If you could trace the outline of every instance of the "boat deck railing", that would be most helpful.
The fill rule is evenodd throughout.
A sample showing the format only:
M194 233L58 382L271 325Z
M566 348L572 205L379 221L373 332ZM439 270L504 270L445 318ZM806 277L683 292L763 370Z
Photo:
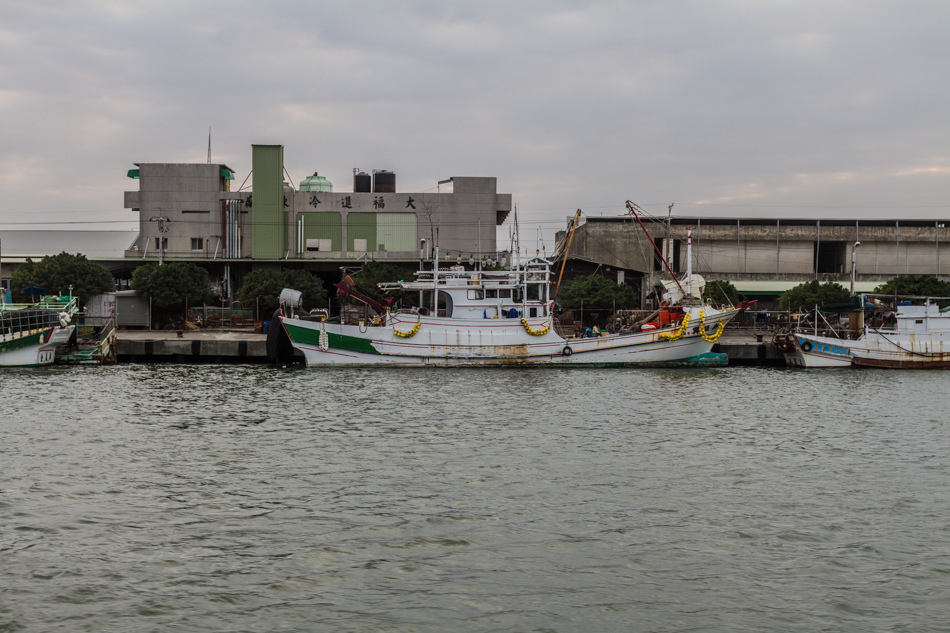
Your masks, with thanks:
M0 315L0 333L4 338L19 333L40 330L60 325L60 313L55 310L37 309L32 304L5 304Z

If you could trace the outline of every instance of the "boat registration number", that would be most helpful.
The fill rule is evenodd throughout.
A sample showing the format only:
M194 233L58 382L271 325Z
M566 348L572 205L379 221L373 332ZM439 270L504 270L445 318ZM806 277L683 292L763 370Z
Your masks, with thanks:
M44 350L39 350L37 360L38 364L49 364L53 362L54 358L54 350L50 349L42 349Z

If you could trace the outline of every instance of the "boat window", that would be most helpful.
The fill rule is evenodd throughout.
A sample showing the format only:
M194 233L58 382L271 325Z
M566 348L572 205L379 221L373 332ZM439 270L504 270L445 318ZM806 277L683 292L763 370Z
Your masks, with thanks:
M498 290L498 297L501 298L511 298L511 290L509 289L500 289L502 290Z
M453 303L451 295L443 291L439 291L438 302L438 311L437 315L448 318L452 317L453 311Z
M470 300L482 300L484 297L484 291L480 289L477 290L471 289L467 291L467 298Z
M485 294L486 298L490 299L497 298L498 296L498 290L494 289L486 289Z
M537 308L533 307L532 306L529 310L529 316L532 318L537 317Z

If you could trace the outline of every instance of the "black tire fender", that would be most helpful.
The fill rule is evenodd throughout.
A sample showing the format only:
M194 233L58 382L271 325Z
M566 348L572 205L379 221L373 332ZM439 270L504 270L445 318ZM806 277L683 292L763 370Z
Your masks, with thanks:
M565 356L570 356L573 352L572 348L569 346L565 346L562 350L562 355Z
M804 352L809 352L811 351L813 347L811 342L809 341L803 341L805 342L801 343L801 347Z

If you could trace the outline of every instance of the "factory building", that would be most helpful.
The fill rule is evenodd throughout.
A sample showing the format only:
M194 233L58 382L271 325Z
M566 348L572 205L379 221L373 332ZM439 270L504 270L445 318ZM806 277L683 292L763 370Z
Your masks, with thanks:
M125 192L125 207L139 213L140 231L137 241L125 252L126 258L142 262L191 261L204 265L233 292L244 273L263 266L295 266L317 273L338 274L342 265L357 265L367 261L418 262L421 256L432 256L437 245L443 258L465 261L488 258L497 259L496 229L511 211L512 195L499 193L495 177L457 177L433 184L434 191L414 193L398 191L395 173L381 169L370 173L354 170L353 183L340 190L316 172L299 183L287 182L282 145L253 145L252 150L252 188L235 187L236 174L227 164L138 163L127 175L139 182L138 191Z

